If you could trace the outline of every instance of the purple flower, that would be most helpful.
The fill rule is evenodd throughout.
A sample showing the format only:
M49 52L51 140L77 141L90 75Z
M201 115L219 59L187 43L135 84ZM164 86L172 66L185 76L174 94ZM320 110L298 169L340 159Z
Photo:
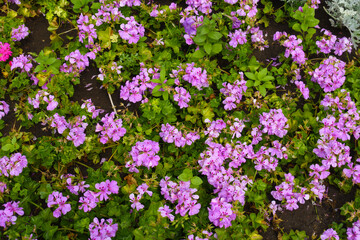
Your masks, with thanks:
M3 175L7 177L12 176L16 176L20 175L24 168L27 167L28 162L25 156L20 154L21 153L16 153L11 155L10 159L6 156L0 158L0 176Z
M32 57L29 55L25 55L23 54L17 57L13 58L12 63L11 70L15 69L16 68L20 68L22 72L23 71L29 72L33 66L31 62L32 62Z
M10 109L9 110L9 105L4 101L0 101L0 119L2 119L7 113L8 115L8 113Z
M131 204L132 202L131 206L132 208L137 210L138 212L139 210L144 208L144 204L143 206L140 202L140 198L141 200L142 195L138 195L136 198L135 196L132 192L132 195L131 193L129 197L130 199Z
M55 205L57 205L57 207L53 213L53 215L55 218L59 218L61 215L62 214L64 215L71 210L71 205L66 203L68 196L66 197L63 196L62 193L55 191L53 193L48 196L47 205L49 208Z
M167 217L171 220L169 221L173 221L175 217L171 213L173 210L168 207L170 206L164 205L164 207L160 207L158 210L158 212L160 212L162 217Z
M90 211L97 206L97 202L99 202L98 195L98 194L92 191L88 190L84 193L84 196L82 197L80 197L79 203L83 203L81 204L83 205L79 206L80 211L81 209L85 212L89 212Z
M17 28L13 28L11 33L11 37L13 41L19 41L23 39L29 35L29 29L23 24L21 25Z
M122 119L118 119L114 120L115 114L113 111L110 115L106 114L101 120L103 124L103 126L102 127L99 123L96 125L96 129L95 132L100 132L101 137L100 138L100 143L105 144L111 140L115 142L125 135L126 131L126 129L122 127Z
M339 240L339 237L337 233L334 229L330 228L331 229L328 229L325 231L324 232L320 237L321 240Z
M90 237L91 240L108 239L110 240L111 238L116 236L116 233L118 229L118 224L113 224L113 220L111 219L101 219L99 223L98 217L97 219L96 216L93 220L93 222L89 225Z

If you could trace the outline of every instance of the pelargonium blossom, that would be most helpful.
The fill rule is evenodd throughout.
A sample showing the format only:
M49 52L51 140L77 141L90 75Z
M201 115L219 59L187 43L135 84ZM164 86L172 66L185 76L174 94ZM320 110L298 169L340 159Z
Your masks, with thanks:
M4 62L8 60L8 59L12 54L12 50L11 52L10 48L11 50L10 45L9 43L4 43L0 42L0 62L3 61L4 61Z
M8 115L8 113L10 109L9 110L9 105L4 101L0 101L0 119L2 119L7 113Z
M24 215L24 212L22 207L19 207L19 203L21 202L15 202L11 201L13 202L8 202L4 204L3 205L4 209L2 210L0 210L0 226L4 228L6 228L9 226L14 225L17 219L17 216L15 216L15 213L21 216Z
M311 80L318 83L319 84L322 89L323 87L324 92L331 92L341 87L344 83L346 78L345 75L345 69L346 63L336 58L337 57L330 56L329 58L325 59L315 71L308 73L312 76Z
M63 196L62 193L58 192L59 191L55 191L48 196L47 205L49 208L53 206L57 206L57 207L53 213L54 218L58 218L62 215L61 214L65 215L67 213L71 210L71 205L65 202L68 200L68 196L66 197Z
M9 159L7 156L0 158L0 176L4 175L5 176L7 177L12 176L19 176L25 167L27 167L28 163L26 158L27 157L19 153L14 153L14 155L13 153Z
M33 67L32 62L33 59L32 58L30 55L26 55L22 54L20 56L13 58L12 63L11 70L14 70L16 68L20 68L23 73L23 71L30 72L31 68Z
M135 146L133 146L131 151L130 152L130 156L132 157L132 161L128 161L125 166L127 169L128 167L130 172L138 172L138 169L135 167L144 166L148 168L152 167L156 167L157 166L160 159L160 158L157 154L160 150L159 143L154 141L148 140L146 140L142 142L137 142Z
M29 35L29 29L24 25L26 24L24 24L20 25L17 29L13 28L11 34L11 39L14 41L19 41L25 38Z
M106 114L101 120L102 124L103 123L102 127L99 123L97 123L95 132L100 132L101 137L100 138L100 143L105 144L111 140L115 142L125 135L126 131L126 129L122 127L122 119L114 119L115 117L115 112L112 112L110 115Z
M118 229L118 224L116 223L114 224L112 219L103 219L99 220L96 216L93 220L93 222L89 224L90 238L92 240L104 239L108 239L110 240L111 238L116 236L116 233Z
M283 115L282 109L271 109L269 113L263 112L260 116L260 123L263 127L261 132L266 133L270 135L275 135L282 138L283 137L287 134L287 129L289 126L287 123L288 119Z

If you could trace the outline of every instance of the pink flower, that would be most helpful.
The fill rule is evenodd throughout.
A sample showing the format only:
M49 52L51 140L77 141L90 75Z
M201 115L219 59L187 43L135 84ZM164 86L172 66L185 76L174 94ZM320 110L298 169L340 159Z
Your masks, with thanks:
M0 61L4 61L4 62L8 60L8 59L12 54L10 46L10 44L6 43L4 43L0 42Z
M164 207L160 207L158 210L158 212L160 212L162 217L167 217L171 220L169 221L173 221L175 217L171 213L173 210L168 207L170 206L164 205Z

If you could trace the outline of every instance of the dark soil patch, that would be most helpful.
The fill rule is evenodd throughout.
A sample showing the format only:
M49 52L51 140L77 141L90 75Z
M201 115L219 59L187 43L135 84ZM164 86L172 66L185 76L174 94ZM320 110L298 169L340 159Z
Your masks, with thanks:
M28 37L21 41L21 49L22 47L24 53L34 52L34 53L38 54L45 47L50 46L50 37L51 33L46 29L49 27L48 22L44 16L38 16L40 17L31 18L27 18L26 21L26 26L30 29L30 33Z
M340 214L340 209L345 203L354 200L356 190L354 187L351 192L347 194L343 193L333 186L329 185L328 189L327 198L324 198L322 203L318 203L314 204L310 201L306 201L305 204L300 204L298 209L293 211L288 211L286 210L277 214L279 219L281 219L279 226L272 222L271 225L267 231L262 233L263 239L268 240L274 240L278 239L278 235L282 235L282 232L288 233L293 230L305 231L310 240L314 236L319 237L333 222L340 223L345 220L345 217Z

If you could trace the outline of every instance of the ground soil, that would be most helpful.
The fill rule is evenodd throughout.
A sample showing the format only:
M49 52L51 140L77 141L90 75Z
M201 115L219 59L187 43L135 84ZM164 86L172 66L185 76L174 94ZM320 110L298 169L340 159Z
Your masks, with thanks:
M266 232L260 232L265 240L274 240L281 236L283 232L288 233L291 229L296 230L305 231L310 238L315 235L319 236L323 231L327 229L332 222L340 222L345 219L340 215L339 208L345 203L354 199L355 189L348 194L344 194L337 188L333 186L328 186L328 197L321 202L313 203L308 201L298 209L294 211L285 211L278 213L278 218L282 220L278 225L273 222L270 223L270 226ZM94 77L99 73L93 62L89 67L82 72L80 78L80 84L75 86L75 93L71 100L79 102L81 104L83 100L91 98L96 107L103 109L108 113L112 111L111 105L107 91L101 87L101 83ZM30 18L26 20L26 25L32 33L20 43L24 53L33 52L38 53L45 47L50 46L50 38L51 33L47 31L48 24L46 19L42 16L34 18ZM284 23L277 23L272 19L270 19L270 26L266 28L267 38L271 47L263 51L255 51L255 55L258 60L265 63L267 59L278 56L283 51L282 47L273 43L272 38L273 34L277 31L286 31L290 33L295 33ZM328 29L338 36L350 36L346 30L333 28L330 24L329 18L324 10L322 10L323 4L316 13L316 17L320 20L320 27ZM16 123L14 111L11 111L5 118L5 128L1 130L2 135L7 135L13 127L17 128L20 125ZM112 96L116 109L121 109L128 103L120 102L119 93L117 90ZM39 125L28 130L38 137L49 134ZM6 98L6 102L9 103L11 109L14 109L16 103ZM166 4L172 2L164 0L159 3ZM274 6L278 7L279 1L274 1ZM136 111L136 106L132 106L131 110ZM65 24L65 27L60 29L62 31L67 29ZM104 154L109 156L109 153Z

